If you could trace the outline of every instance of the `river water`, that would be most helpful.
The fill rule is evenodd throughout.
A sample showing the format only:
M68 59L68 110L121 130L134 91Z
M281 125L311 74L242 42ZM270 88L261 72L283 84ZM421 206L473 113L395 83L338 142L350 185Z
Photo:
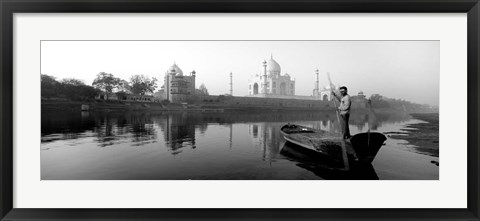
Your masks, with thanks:
M337 170L319 162L293 154L299 148L285 141L278 130L286 123L294 123L339 133L339 126L334 112L167 112L56 112L42 112L41 161L41 180L184 180L188 179L201 180L255 180L346 179L415 180L419 179L438 180L440 167L431 162L438 161L438 157L429 156L419 152L405 140L388 138L371 165L346 171ZM398 132L408 124L422 122L402 113L377 114L373 116L368 114L353 113L350 120L350 129L353 134L369 130L387 133Z

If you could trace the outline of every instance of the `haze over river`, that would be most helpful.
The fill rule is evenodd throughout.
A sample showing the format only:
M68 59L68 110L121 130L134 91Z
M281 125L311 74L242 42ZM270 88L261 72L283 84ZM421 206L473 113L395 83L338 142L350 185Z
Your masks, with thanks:
M339 133L339 126L334 112L167 112L75 112L43 111L42 116L41 157L41 180L176 180L180 179L249 180L333 179L439 179L439 166L432 162L438 162L438 157L428 155L405 140L388 138L371 165L342 172L325 164L291 154L299 148L285 142L280 133L280 127L287 123L294 123ZM365 113L352 113L350 120L350 129L353 134L370 130L393 134L398 132L407 125L422 122L403 113L378 114L374 117Z

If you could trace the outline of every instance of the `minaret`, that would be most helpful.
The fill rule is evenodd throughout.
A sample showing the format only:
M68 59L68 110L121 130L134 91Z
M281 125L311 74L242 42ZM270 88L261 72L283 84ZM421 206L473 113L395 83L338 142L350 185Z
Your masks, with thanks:
M233 96L233 85L232 72L230 72L230 95Z
M164 83L164 92L166 96L166 100L170 100L170 76L168 72L169 71L165 72Z
M267 93L267 62L264 60L262 64L263 66L263 83L262 92L265 96Z
M314 96L319 96L319 72L318 67L315 71L316 78L315 87L315 92Z
M193 78L191 82L192 82L191 89L190 87L191 93L191 94L195 94L196 82L196 74L195 70L192 70L191 74L192 78Z

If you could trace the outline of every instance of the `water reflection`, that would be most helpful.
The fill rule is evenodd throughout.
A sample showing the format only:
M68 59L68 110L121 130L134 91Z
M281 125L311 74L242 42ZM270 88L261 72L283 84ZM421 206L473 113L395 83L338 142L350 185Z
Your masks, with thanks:
M203 134L207 129L207 125L201 122L193 116L184 112L179 114L161 115L154 118L159 125L164 135L164 138L166 142L165 145L168 147L172 154L176 154L181 153L181 149L185 147L196 148L195 141L195 130L197 126Z
M372 165L372 164L359 163L354 161L342 162L332 160L330 157L323 155L311 150L299 147L287 142L282 144L280 153L285 156L290 160L296 163L297 166L305 169L324 179L345 180L377 180L379 179Z
M378 179L375 169L370 165L355 166L353 170L347 171L338 170L339 166L324 159L320 161L285 143L279 128L286 123L295 123L333 132L340 132L335 114L328 112L231 112L218 113L178 112L48 112L42 114L42 179L49 179ZM390 126L410 119L406 114L377 114L375 120L367 113L356 113L351 116L351 127L352 133L364 131L369 127L373 130L380 129L387 130ZM100 158L94 165L90 162L92 158ZM100 152L98 148L110 148L111 150ZM103 174L91 172L101 170ZM174 168L182 168L180 173ZM67 150L66 146L76 148ZM115 158L107 157L114 154Z

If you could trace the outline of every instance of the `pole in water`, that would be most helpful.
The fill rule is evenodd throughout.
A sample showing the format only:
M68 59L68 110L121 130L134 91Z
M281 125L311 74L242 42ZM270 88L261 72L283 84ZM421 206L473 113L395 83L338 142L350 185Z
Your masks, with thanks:
M367 147L369 147L370 141L370 129L368 129L367 136Z
M337 120L340 126L341 126L341 124L338 110L335 99L336 99L334 96L333 100L336 113L337 117ZM334 93L333 90L333 86L330 76L329 72L327 72L327 76L329 81L330 86L330 90L332 94Z

